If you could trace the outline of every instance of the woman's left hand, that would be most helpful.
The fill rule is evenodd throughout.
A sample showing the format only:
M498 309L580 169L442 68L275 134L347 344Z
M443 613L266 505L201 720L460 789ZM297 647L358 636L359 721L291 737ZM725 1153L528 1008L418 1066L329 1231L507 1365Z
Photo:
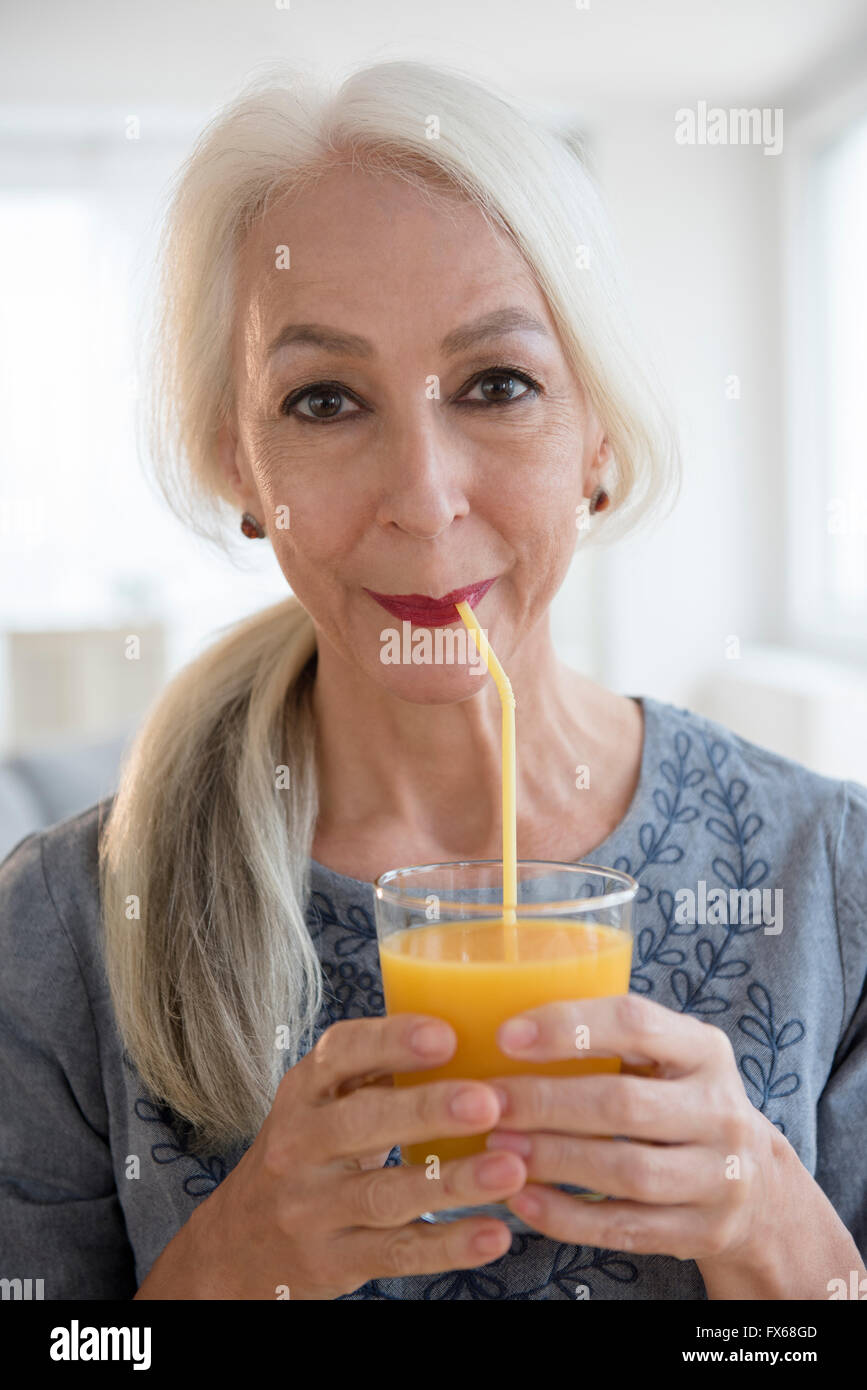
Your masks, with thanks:
M645 1074L604 1073L574 1077L500 1076L489 1079L509 1097L498 1127L488 1138L488 1148L507 1148L522 1155L529 1171L527 1185L506 1204L533 1228L558 1241L626 1251L667 1254L712 1265L729 1262L746 1269L754 1258L760 1268L762 1245L777 1213L791 1209L784 1188L794 1170L782 1156L791 1146L747 1098L730 1041L722 1029L634 994L546 1004L517 1016L538 1025L538 1040L519 1050L507 1044L508 1020L498 1031L497 1042L506 1055L533 1062L618 1055L626 1068L641 1068ZM564 1183L585 1187L612 1197L610 1201L580 1201L547 1185ZM629 1137L629 1143L606 1140L598 1135Z

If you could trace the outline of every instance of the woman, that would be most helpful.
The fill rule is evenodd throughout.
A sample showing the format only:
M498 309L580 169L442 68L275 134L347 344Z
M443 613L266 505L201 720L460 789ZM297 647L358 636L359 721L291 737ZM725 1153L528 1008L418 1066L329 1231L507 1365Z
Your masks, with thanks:
M154 384L154 448L167 498L200 535L230 502L247 536L269 539L293 596L235 628L173 680L138 734L114 799L19 843L2 867L3 1247L10 1264L44 1278L46 1298L823 1298L865 1266L867 1170L861 1144L866 1049L867 788L819 776L681 708L603 690L555 657L547 615L576 547L621 534L673 499L678 453L665 413L628 337L597 195L573 154L499 97L457 73L391 62L354 74L333 98L298 83L255 84L205 132L179 179L167 224ZM612 864L640 879L632 992L621 998L561 1002L530 1013L539 1037L513 1056L570 1057L578 1021L628 1068L623 1075L389 1087L391 1073L442 1064L456 1046L452 1030L422 1016L383 1017L371 880L397 864L500 857L500 707L493 683L460 664L388 664L380 658L396 612L465 589L512 683L518 707L518 852L521 857ZM445 1163L438 1185L399 1163L400 1143L491 1130L493 1154ZM483 1217L431 1226L419 1213L500 1199L528 1222L530 1236ZM720 910L719 898L759 888L783 894L785 914L754 922ZM612 1200L578 1204L552 1188L559 1182L601 1188ZM575 764L589 766L591 786L576 794Z

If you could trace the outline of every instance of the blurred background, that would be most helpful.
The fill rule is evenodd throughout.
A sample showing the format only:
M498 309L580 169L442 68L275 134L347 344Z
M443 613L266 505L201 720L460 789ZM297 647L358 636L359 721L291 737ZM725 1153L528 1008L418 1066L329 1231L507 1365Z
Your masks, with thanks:
M298 62L336 80L357 63L397 58L452 62L528 101L582 156L601 186L625 263L636 322L677 412L686 470L681 500L670 518L652 533L576 559L553 610L556 640L566 660L610 688L685 705L825 774L867 782L867 20L864 0L668 0L536 0L536 4L397 0L151 0L147 6L32 1L0 9L0 858L25 834L113 792L120 752L169 677L235 619L284 597L288 588L270 549L232 538L238 554L225 561L184 531L146 480L136 446L137 348L165 187L202 127L262 61Z

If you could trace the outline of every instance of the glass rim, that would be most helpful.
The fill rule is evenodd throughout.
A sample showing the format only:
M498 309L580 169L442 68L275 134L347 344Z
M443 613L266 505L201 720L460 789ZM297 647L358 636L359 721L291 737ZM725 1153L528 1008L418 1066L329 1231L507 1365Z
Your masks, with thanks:
M613 878L623 883L626 887L596 897L565 899L560 898L549 902L531 902L519 903L509 910L514 912L517 918L537 916L540 911L565 913L586 908L601 910L630 903L634 900L640 886L637 880L623 871L582 861L575 862L517 859L516 867L524 866L563 870ZM376 898L396 906L410 906L423 909L427 906L426 896L421 898L393 891L387 885L387 881L406 875L428 871L483 866L496 866L502 869L502 859L488 859L473 861L452 861L411 866L385 871L373 883ZM504 913L503 899L497 902L449 902L437 895L438 907L459 912L478 909Z

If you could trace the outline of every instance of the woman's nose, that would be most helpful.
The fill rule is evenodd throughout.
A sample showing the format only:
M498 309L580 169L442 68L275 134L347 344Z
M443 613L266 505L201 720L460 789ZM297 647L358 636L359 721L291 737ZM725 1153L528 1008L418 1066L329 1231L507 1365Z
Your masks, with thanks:
M380 494L377 507L377 519L382 526L393 525L416 536L431 539L447 528L452 521L469 513L469 503L464 488L465 470L457 453L447 447L429 424L412 432L404 431L400 440L386 446L379 479Z

